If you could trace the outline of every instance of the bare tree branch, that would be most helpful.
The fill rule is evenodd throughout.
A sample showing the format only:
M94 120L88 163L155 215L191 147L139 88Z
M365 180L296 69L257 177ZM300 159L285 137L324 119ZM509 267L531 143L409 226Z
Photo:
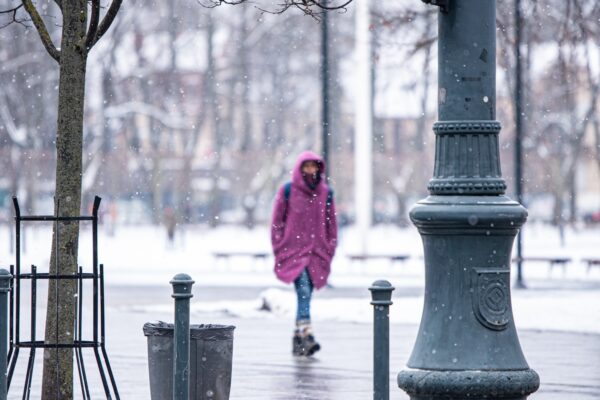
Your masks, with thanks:
M166 128L181 130L189 130L193 129L184 118L176 115L174 115L163 109L147 103L136 101L130 101L121 104L108 107L105 110L105 114L107 119L116 118L122 118L128 115L137 114L146 115L159 122Z
M31 17L33 23L37 30L41 40L43 44L50 56L58 62L60 61L60 52L54 45L46 27L43 20L35 7L30 0L22 0L22 3L25 9Z
M23 4L21 4L11 9L4 10L0 10L0 14L8 14L12 13L13 15L13 19L15 16L17 11L22 7L23 7Z
M115 18L119 10L123 0L113 0L106 14L102 20L99 25L96 33L92 38L88 37L90 41L88 47L90 49L94 46L103 35L107 32ZM86 46L88 43L86 39Z
M229 5L236 5L241 4L247 2L246 0L208 0L208 4L204 3L203 2L202 0L198 0L198 3L202 6L206 8L214 8L224 4Z
M88 31L86 37L86 49L89 50L92 46L97 33L99 21L100 13L100 0L92 0L91 14L90 19L90 23Z
M26 20L18 18L17 17L17 13L19 9L23 7L23 3L13 8L5 10L0 10L0 15L5 14L12 14L11 19L6 23L2 25L0 25L0 29L4 28L13 23L17 23L26 26L24 23Z
M332 0L283 0L283 3L278 4L276 10L269 10L257 7L260 11L271 14L281 14L291 8L297 8L307 15L319 19L319 16L322 12L327 11L340 10L345 11L347 6L354 0L338 0L337 2ZM197 0L199 4L207 8L214 8L224 4L229 5L236 5L249 2L249 0L205 0L209 3L205 3L204 0Z
M302 9L306 9L314 6L323 10L337 10L344 9L354 0L346 0L343 4L333 5L332 6L326 5L330 2L328 1L304 0L299 1L291 0L291 1L287 0Z

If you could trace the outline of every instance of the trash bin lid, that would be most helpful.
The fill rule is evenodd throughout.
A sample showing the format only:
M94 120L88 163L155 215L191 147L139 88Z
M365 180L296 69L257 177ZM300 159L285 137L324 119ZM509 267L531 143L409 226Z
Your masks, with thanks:
M228 325L208 324L191 324L190 329L191 339L212 340L224 340L233 339L233 333L235 326ZM172 337L174 328L172 323L168 323L161 321L144 323L143 330L145 336L168 336Z

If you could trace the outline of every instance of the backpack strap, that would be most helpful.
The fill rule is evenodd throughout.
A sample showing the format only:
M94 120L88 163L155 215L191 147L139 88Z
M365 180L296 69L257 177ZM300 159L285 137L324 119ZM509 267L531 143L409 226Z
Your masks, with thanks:
M292 184L291 180L290 182L285 183L284 188L284 197L286 201L288 201L290 196Z
M329 215L331 211L331 206L333 202L333 198L334 192L332 188L330 187L328 187L328 193L326 203L326 214Z
M290 194L291 192L292 183L291 181L284 184L284 197L285 203L284 201L285 206L283 215L283 219L284 223L287 220L288 208Z

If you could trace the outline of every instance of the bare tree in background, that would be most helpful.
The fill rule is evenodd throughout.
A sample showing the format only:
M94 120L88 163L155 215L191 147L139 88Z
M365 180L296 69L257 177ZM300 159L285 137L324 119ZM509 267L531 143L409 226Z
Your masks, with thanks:
M23 28L20 24L10 24L14 15L5 13L0 16L0 37L0 41L8 45L0 45L0 114L0 169L5 180L0 191L0 215L0 224L5 224L11 235L10 248L14 252L14 231L10 216L9 194L18 194L26 212L33 210L39 191L44 189L39 185L47 176L48 167L54 166L53 146L54 134L50 128L56 123L55 106L58 71L51 68L53 62L37 44L39 40L36 35L21 35ZM24 227L22 234L24 249L28 248L28 227ZM14 3L7 0L0 0L0 10L7 9ZM20 13L17 19L25 19ZM19 36L19 40L14 40L14 36Z
M550 191L554 201L551 219L554 224L575 223L578 215L577 204L578 191L576 176L584 150L584 137L592 128L597 116L600 76L590 68L590 64L597 63L596 55L590 48L598 45L598 29L597 22L600 11L600 6L592 0L570 0L566 1L554 1L550 7L543 7L537 1L525 3L523 60L524 70L524 118L525 134L523 145L528 156L525 161L525 182L529 183L525 190L531 195ZM507 11L510 7L499 9L498 15L500 31L499 40L501 44L499 60L501 67L506 68L504 76L512 99L514 60L511 53L514 43L512 24L514 19ZM553 56L546 63L545 68L534 76L532 70L536 55L541 53L547 59L550 48Z
M525 179L530 196L551 192L555 202L552 220L557 224L564 214L573 223L578 215L577 208L578 187L576 177L583 155L588 155L585 136L592 132L597 145L593 153L599 166L600 129L597 120L600 75L593 66L598 63L597 52L600 34L598 27L600 3L593 0L553 0L545 3L534 0L523 3L524 17L522 57L525 113L523 117L526 132L523 144L526 153L525 168ZM418 5L399 5L395 11L392 7L376 16L375 22L388 31L384 38L403 36L400 42L405 48L398 51L407 59L417 56L427 60L435 33L426 34L435 25ZM499 84L499 95L512 100L514 87L514 18L511 7L498 7L497 18L499 33L498 59L501 72L498 77L506 84ZM508 171L507 178L511 179L513 139L510 134L514 129L511 109L512 101L499 104L499 114L508 135L503 135L502 151ZM388 176L387 181L397 183L391 187L395 193L407 192L408 184L415 178L398 167L381 169L402 172ZM427 131L425 117L418 120L417 135ZM427 86L428 80L420 75L416 80L417 86ZM405 164L411 160L404 155L393 159ZM418 151L422 140L415 140L415 150ZM426 60L422 70L427 71L428 67ZM547 60L541 67L539 59ZM422 105L428 100L423 96ZM416 37L414 42L406 39Z
M297 9L308 15L318 18L323 11L344 10L354 0L283 0L282 2L278 2L274 7L271 1L258 2L257 8L264 12L275 14L281 14L290 9ZM225 5L239 5L245 3L253 3L249 0L199 0L199 3L206 7L210 8ZM262 3L268 3L263 6Z
M398 58L393 67L397 69L408 69L412 65L420 65L421 69L411 82L407 83L415 93L418 100L419 117L413 118L404 117L398 121L387 121L377 118L381 130L389 122L392 126L387 126L387 132L382 132L382 136L392 136L391 145L382 145L384 154L376 154L375 161L381 172L377 184L386 188L380 192L391 192L396 203L396 215L393 219L400 227L408 224L406 205L409 196L423 191L431 174L425 166L430 164L427 160L431 155L431 148L425 144L431 132L430 124L431 114L428 109L431 83L433 78L432 67L435 57L437 39L435 27L437 11L424 7L419 3L409 5L384 7L374 10L372 18L375 29L379 31L376 49L392 46L398 46ZM404 39L399 44L398 42L399 35Z

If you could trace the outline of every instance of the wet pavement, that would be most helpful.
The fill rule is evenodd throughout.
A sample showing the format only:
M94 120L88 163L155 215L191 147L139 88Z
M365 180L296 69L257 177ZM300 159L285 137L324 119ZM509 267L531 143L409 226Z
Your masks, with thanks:
M296 358L291 355L292 322L265 314L265 318L237 318L221 314L193 314L191 323L214 323L236 325L231 399L292 400L362 400L372 398L372 327L368 324L327 321L321 321L314 324L315 333L324 348L312 359ZM522 347L530 366L540 374L542 383L539 391L529 398L536 400L583 400L600 399L600 335L525 330L518 332ZM156 320L172 320L169 312L141 312L136 305L170 304L170 287L132 287L116 286L107 288L107 347L122 399L150 400L148 378L146 340L142 333L142 327L145 322ZM408 399L396 386L395 376L409 358L418 326L391 324L390 399ZM195 288L195 301L208 301L223 297L223 293L233 299L255 299L263 288ZM94 400L104 398L98 378L93 372L95 362L91 353L85 357ZM20 399L26 356L22 354L8 399ZM343 297L365 297L364 289L335 289L322 296ZM36 366L32 398L39 398L40 354ZM339 310L350 314L353 310Z

